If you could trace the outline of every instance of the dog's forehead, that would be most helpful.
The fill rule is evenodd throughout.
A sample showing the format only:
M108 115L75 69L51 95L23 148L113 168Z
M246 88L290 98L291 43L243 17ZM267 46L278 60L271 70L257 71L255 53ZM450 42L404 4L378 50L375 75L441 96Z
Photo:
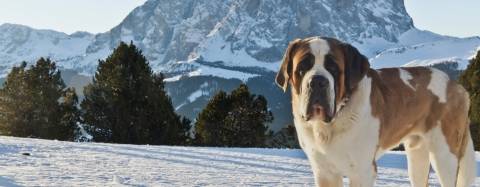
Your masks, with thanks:
M324 39L317 37L310 39L309 44L311 52L317 59L326 55L330 52L330 47L328 42Z

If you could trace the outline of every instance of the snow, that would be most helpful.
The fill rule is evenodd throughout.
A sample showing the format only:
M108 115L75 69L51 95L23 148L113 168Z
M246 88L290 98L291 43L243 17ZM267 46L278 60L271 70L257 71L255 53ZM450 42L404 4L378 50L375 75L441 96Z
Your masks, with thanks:
M67 34L50 30L34 30L28 26L9 24L2 24L0 27L1 32L0 35L0 55L3 60L1 64L2 66L7 68L0 72L0 77L5 77L6 75L13 66L20 64L20 62L25 61L32 63L42 57L48 57L53 59L58 62L78 58L80 54L84 53L85 49L89 45L93 35L87 33L67 35Z
M207 43L203 46L199 53L205 61L209 61L213 62L218 61L222 61L225 65L233 67L259 67L264 68L271 71L277 71L280 65L280 62L263 62L256 59L251 56L243 49L239 50L235 50L231 48L231 43L227 42L219 35L214 35L209 38ZM267 41L257 38L257 42L261 43L263 45L271 45Z
M260 76L256 74L246 73L238 71L228 70L220 68L211 67L207 66L202 66L202 67L196 70L189 73L188 74L189 77L200 76L205 75L221 77L227 79L238 79L244 81L246 81L251 78L258 76Z
M301 150L293 149L234 148L185 147L171 146L131 145L94 143L80 143L9 137L0 136L0 186L135 186L313 186L314 182L308 161ZM403 152L388 152L384 157L380 159L376 186L409 186L405 156ZM439 186L435 175L430 173L430 183ZM478 177L475 185L480 185ZM480 160L480 154L477 153L477 160ZM30 156L22 155L30 152ZM344 179L345 186L349 182Z
M378 37L373 37L371 38L367 38L362 41L362 43L353 43L352 45L358 48L358 49L361 53L367 57L371 57L376 55L377 54L381 51L391 48L391 47L396 45L396 44L385 40L385 39Z
M249 79L260 75L255 74L246 73L238 71L235 71L218 68L206 66L202 66L202 67L197 69L194 71L190 72L185 75L179 75L164 79L165 82L172 82L177 81L184 77L208 76L220 77L222 78L229 79L236 79L241 80L245 82Z
M199 98L203 96L208 96L210 94L207 89L208 89L208 83L206 82L202 84L199 89L190 94L187 98L187 101L182 103L174 108L176 109L174 110L179 110L180 108L184 106L188 103L192 103L193 102Z
M401 36L398 44L397 45L383 51L377 55L370 58L371 67L378 68L408 66L426 66L448 61L454 61L459 62L459 69L465 69L472 56L476 54L477 50L476 49L480 47L480 37L459 38L437 35L427 31L420 31L415 29L408 31Z
M198 90L194 92L190 94L191 95L187 98L189 102L193 102L194 101L198 98L202 96L203 96L203 94L202 90Z
M402 45L406 45L406 46L410 45L414 45L424 43L433 42L448 39L454 39L454 37L447 36L441 35L425 30L420 30L416 28L412 28L399 36L399 43Z
M391 11L389 8L391 7L385 7L384 3L380 2L376 2L374 3L366 4L367 8L371 11L372 11L373 15L375 15L377 17L381 17L385 15L389 15ZM388 19L388 17L385 17L385 19Z
M221 68L214 67L206 65L200 64L196 62L197 58L196 58L185 61L181 61L176 63L179 64L187 64L193 66L195 70L189 72L184 74L178 75L164 79L165 82L170 82L177 81L184 77L206 76L210 76L219 77L227 79L236 79L241 80L245 82L249 79L254 77L261 76L257 74L256 74L241 72L242 71L229 70Z
M77 127L79 130L80 134L78 138L77 137L76 141L88 141L88 142L92 141L93 137L92 135L88 134L86 130L84 129L84 125L79 122L77 122Z

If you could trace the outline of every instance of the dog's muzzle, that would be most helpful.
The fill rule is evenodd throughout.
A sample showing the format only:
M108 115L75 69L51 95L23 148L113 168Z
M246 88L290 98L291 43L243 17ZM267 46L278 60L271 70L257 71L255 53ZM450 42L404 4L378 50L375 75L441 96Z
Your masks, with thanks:
M333 110L330 106L329 95L329 86L329 82L327 78L320 75L316 75L312 77L310 82L307 87L308 88L307 92L308 96L307 100L306 113L301 117L306 121L314 119L323 120L321 121L329 122L333 119Z

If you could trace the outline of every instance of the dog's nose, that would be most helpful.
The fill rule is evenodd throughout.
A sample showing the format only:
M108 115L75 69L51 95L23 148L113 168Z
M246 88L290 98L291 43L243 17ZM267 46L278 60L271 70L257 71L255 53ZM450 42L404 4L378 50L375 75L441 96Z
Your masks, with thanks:
M312 89L317 88L322 88L328 86L329 82L328 83L328 79L323 76L318 75L314 75L316 76L313 76L310 82L310 86Z

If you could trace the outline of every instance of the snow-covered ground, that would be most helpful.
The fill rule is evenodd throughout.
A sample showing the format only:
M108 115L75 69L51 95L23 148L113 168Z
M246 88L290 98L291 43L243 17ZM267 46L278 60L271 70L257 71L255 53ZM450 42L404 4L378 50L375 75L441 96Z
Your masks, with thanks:
M131 145L91 143L78 143L7 137L0 137L0 186L313 186L313 180L309 164L301 150L291 150L248 148L213 148ZM389 152L379 162L379 173L376 186L409 186L405 155L401 152ZM432 172L430 176L430 181L433 186L439 186L437 179ZM480 186L480 180L477 178L476 185ZM29 156L23 155L29 152ZM346 179L344 184L348 184Z

